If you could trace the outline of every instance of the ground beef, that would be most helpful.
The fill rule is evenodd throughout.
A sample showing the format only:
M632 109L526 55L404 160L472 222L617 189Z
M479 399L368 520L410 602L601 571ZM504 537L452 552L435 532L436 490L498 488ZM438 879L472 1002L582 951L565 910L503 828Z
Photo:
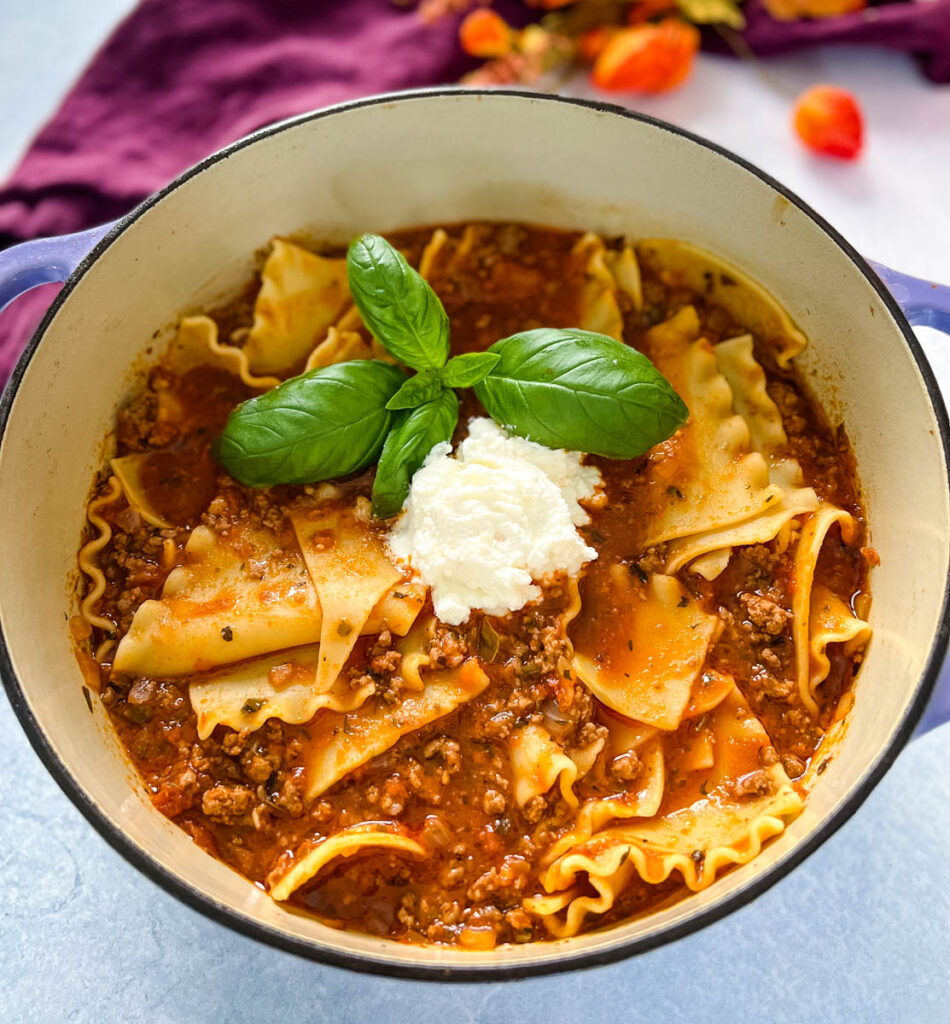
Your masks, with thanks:
M129 405L117 413L117 443L121 453L138 452L145 450L148 446L148 438L155 424L158 406L156 391L149 388L135 397Z
M502 655L518 676L523 679L533 679L544 675L559 674L562 666L567 664L572 650L560 623L552 623L529 618L517 635L510 635L502 645Z
M806 766L804 761L795 755L786 753L781 756L781 763L789 778L794 779L800 777L805 771Z
M765 796L773 789L772 777L764 770L759 770L748 774L734 781L731 785L732 792L737 799L742 799Z
M486 738L494 740L504 740L508 738L516 720L515 714L511 711L505 710L494 715L483 723L481 732Z
M569 702L561 701L543 705L544 714L543 725L561 745L567 747L584 747L601 737L606 736L607 730L593 723L594 701L589 691L581 686L573 685L567 692L570 698Z
M287 525L286 514L285 510L281 503L277 501L272 491L267 489L252 491L252 509L259 516L262 525L277 534L281 533Z
M768 589L773 583L776 571L783 557L766 545L753 545L748 547L738 548L734 553L738 573L745 582L745 588L749 590L757 589L762 590Z
M292 817L298 817L302 815L305 807L304 800L306 789L306 783L303 767L298 767L282 775L277 793L270 801L270 805L274 806Z
M349 670L350 685L355 689L369 687L386 702L392 704L402 699L407 689L407 683L400 673L402 665L402 653L396 648L397 638L388 630L384 630L366 650L366 656L359 659L359 664Z
M538 705L538 698L531 686L516 686L510 693L505 703L505 709L514 720L525 717L528 712L536 709Z
M516 907L506 912L504 916L505 922L511 930L513 941L519 943L530 941L533 937L532 919L522 907Z
M777 677L768 672L763 670L761 666L755 666L750 681L751 686L762 691L769 697L776 700L785 700L796 691L796 685L793 680ZM762 653L775 654L766 648Z
M560 658L570 653L569 646L563 630L561 623L546 625L535 623L529 625L528 640L529 649L533 654L541 656L535 659L540 663L542 671L549 672L555 669Z
M644 576L648 577L652 575L663 573L666 562L666 545L661 545L649 548L636 560L636 566Z
M234 824L251 812L256 802L254 791L244 786L218 784L203 792L201 804L203 813L211 819L226 824Z
M788 384L782 381L769 382L768 393L778 407L782 415L784 429L790 435L800 435L807 427L807 419L802 415L803 409L801 398L796 390Z
M461 766L460 743L443 735L437 737L425 745L423 752L423 758L439 758L447 771L454 774Z
M774 746L770 744L760 748L758 755L758 762L765 768L770 767L779 762L779 755Z
M199 789L198 784L198 776L189 764L176 763L170 766L160 779L156 790L152 795L153 804L164 814L173 818L190 809L196 803Z
M599 742L605 742L609 737L609 730L605 727L588 720L584 720L576 730L575 745L580 748L588 748Z
M622 781L628 782L638 777L642 769L640 760L635 752L631 751L613 758L610 763L610 771L613 776Z
M533 824L539 822L547 810L547 799L542 795L531 797L520 811L527 822Z
M774 700L786 700L796 689L794 681L790 679L782 679L762 670L758 665L753 671L749 681L752 687L759 689Z
M386 816L398 817L404 809L406 800L409 794L406 784L398 774L393 774L384 784L379 804L380 809Z
M249 739L250 733L246 730L238 732L229 730L222 739L221 746L224 753L232 757L239 757L243 752Z
M266 782L276 770L280 763L280 757L278 753L256 747L252 747L244 751L241 757L241 763L243 774L250 782L257 783Z
M482 804L483 810L486 815L500 815L505 811L507 804L505 796L496 790L492 789L485 790L482 800Z
M439 624L427 650L427 654L433 667L450 669L458 667L469 655L469 647L464 635L445 625Z
M388 629L384 629L379 635L369 651L370 665L370 672L375 675L391 675L397 673L401 665L402 655L394 646L394 637Z
M129 704L142 706L150 704L154 700L157 688L157 684L154 680L147 678L138 678L132 685L129 690L126 698Z
M469 887L468 896L472 902L482 902L490 896L494 897L493 902L497 902L497 896L502 895L507 896L510 902L516 902L526 883L531 869L528 861L518 856L506 856L499 867L493 867L482 875Z
M791 618L791 612L785 609L774 600L755 593L743 593L738 596L746 612L747 618L753 625L770 637L775 637L784 633Z
M762 666L775 672L779 672L782 667L782 661L778 654L772 649L768 647L764 647L757 653Z

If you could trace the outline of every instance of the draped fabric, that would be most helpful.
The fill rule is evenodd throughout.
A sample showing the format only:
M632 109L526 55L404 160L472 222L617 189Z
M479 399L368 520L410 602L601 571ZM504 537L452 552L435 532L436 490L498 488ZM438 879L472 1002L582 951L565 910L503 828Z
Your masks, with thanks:
M31 238L68 233L116 218L206 155L267 124L330 104L382 92L454 82L479 63L465 56L457 43L458 16L449 16L427 24L412 7L380 0L143 0L112 34L37 137L0 193L0 248ZM6 380L28 337L56 293L57 286L44 286L18 300L0 318L0 385ZM512 22L524 21L531 11L515 0L502 0L496 8Z

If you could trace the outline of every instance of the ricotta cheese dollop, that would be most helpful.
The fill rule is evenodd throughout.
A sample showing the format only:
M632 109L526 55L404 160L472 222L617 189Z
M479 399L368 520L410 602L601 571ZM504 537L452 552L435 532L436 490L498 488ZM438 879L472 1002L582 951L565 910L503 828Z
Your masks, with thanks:
M593 497L602 483L598 468L581 464L581 453L550 449L507 433L489 418L471 420L468 436L453 455L449 443L436 444L413 478L403 514L392 529L389 541L393 555L410 565L431 591L436 616L444 622L455 626L464 622L475 608L496 616L518 609L541 595L537 582L558 571L574 575L597 554L582 538L575 527L589 523L589 516L579 502Z

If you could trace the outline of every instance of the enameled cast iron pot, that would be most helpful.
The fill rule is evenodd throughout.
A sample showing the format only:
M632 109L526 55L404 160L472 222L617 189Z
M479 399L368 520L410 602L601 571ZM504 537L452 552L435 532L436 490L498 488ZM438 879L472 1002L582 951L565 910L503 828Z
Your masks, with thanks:
M27 244L0 254L0 302L44 281L69 279L19 362L0 406L0 624L0 666L10 700L35 749L59 784L104 838L150 877L191 905L246 934L316 959L389 974L462 978L537 973L609 961L657 945L708 924L763 892L827 838L856 810L911 736L936 686L950 631L947 596L950 525L947 418L939 391L907 320L950 329L950 292L869 265L827 224L789 191L734 155L676 128L611 106L520 93L443 90L374 98L303 116L259 132L214 155L111 227ZM406 946L330 928L285 908L203 851L153 808L127 766L103 708L86 702L66 622L85 501L118 405L130 395L155 331L246 282L252 253L272 236L310 229L330 241L345 242L357 232L472 219L507 219L614 234L682 237L714 251L761 281L785 306L811 341L798 363L833 421L844 420L855 452L879 567L873 573L872 643L858 680L855 706L801 815L749 865L730 872L705 891L638 921L580 937L478 953ZM950 716L950 686L945 683L926 713L931 726Z

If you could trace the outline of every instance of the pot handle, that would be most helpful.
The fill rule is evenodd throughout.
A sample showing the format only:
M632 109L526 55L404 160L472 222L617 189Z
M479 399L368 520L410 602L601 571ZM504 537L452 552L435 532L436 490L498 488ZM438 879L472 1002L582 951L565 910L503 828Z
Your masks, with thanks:
M950 334L950 287L901 273L882 264L869 260L868 262L888 288L912 326L928 326Z
M950 334L950 287L907 275L875 262L869 261L874 270L892 293L911 325L932 327ZM914 735L919 736L950 720L950 658L941 669L933 694Z
M942 668L929 702L914 733L915 739L950 721L950 659L948 659Z
M65 281L89 252L114 226L114 222L74 233L24 242L0 252L0 312L20 295L40 285Z

